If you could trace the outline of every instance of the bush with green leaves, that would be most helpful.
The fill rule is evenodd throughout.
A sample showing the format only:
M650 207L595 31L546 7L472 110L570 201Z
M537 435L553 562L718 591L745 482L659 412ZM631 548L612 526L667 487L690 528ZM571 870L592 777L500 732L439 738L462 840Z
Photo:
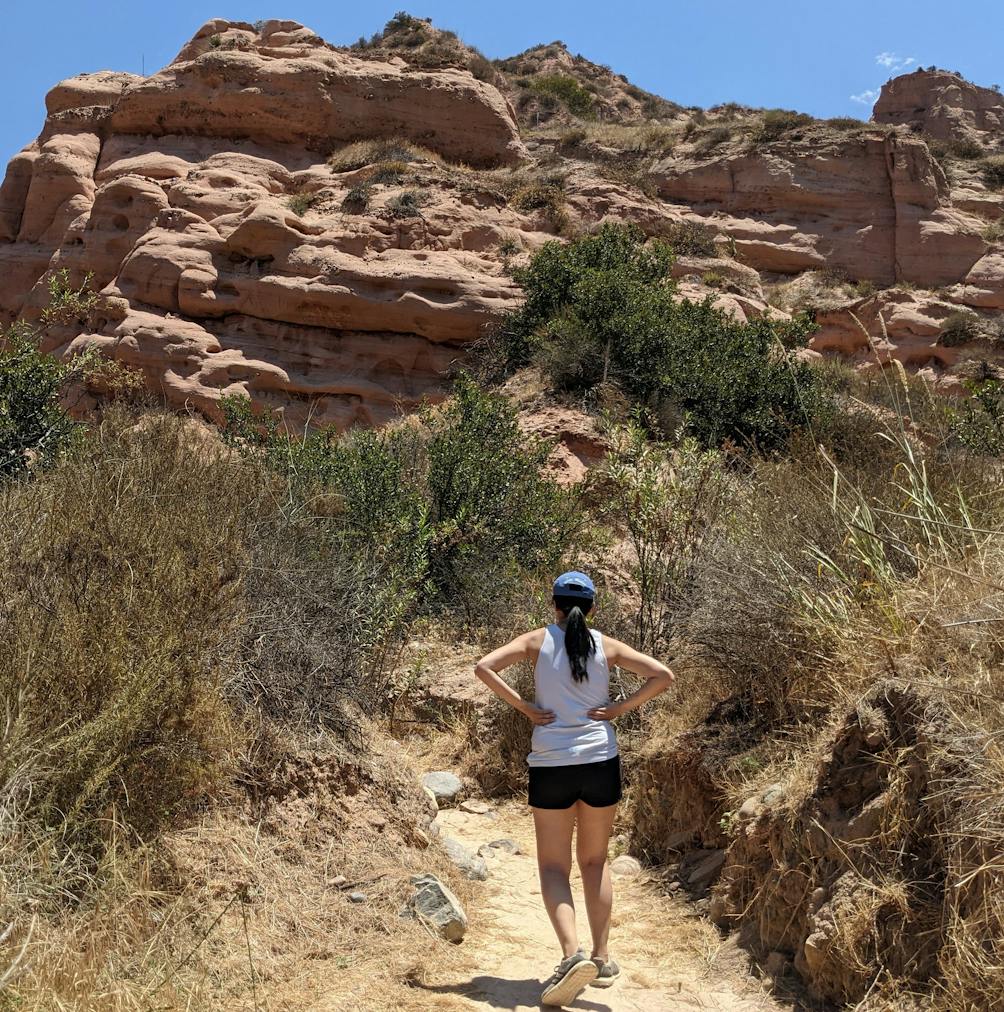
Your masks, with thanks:
M551 103L559 102L573 115L584 117L592 114L594 103L593 96L570 75L556 73L536 77L531 80L529 87L530 92L538 98Z
M21 475L33 464L45 466L52 463L71 441L77 426L62 407L61 399L71 368L39 350L38 335L26 325L16 325L0 337L0 477Z
M664 419L676 416L703 445L714 447L728 441L770 450L780 447L793 429L808 423L821 395L810 369L789 353L806 342L813 326L805 316L786 323L760 318L742 324L714 307L711 302L678 301L670 272L672 253L663 241L646 242L638 229L610 225L566 244L546 243L515 276L525 291L524 305L506 319L486 348L498 361L493 366L508 372L532 363L538 366L557 389L581 393L609 380Z
M471 624L478 624L488 609L503 599L518 576L556 565L579 522L571 495L540 473L551 446L521 434L514 407L503 397L482 391L470 378L461 375L452 398L444 406L424 410L417 425L392 426L378 431L357 430L340 437L324 431L293 439L272 420L255 416L246 400L225 401L226 437L231 444L257 456L286 478L291 497L312 514L323 512L329 534L345 547L347 555L373 568L378 578L374 588L393 587L390 597L406 611L458 609Z
M988 380L970 385L971 397L961 402L954 414L951 427L953 436L966 448L980 456L1001 456L1004 452L1004 384L999 380Z
M981 166L983 182L988 189L995 190L1004 190L1004 155L997 155L984 159Z
M291 195L287 199L287 205L297 216L302 217L317 204L320 199L320 195L316 193L310 193L303 191Z
M388 213L394 218L403 219L421 217L421 209L428 201L428 195L423 190L405 190L391 199L386 205Z
M751 135L751 139L754 144L764 144L776 141L800 128L808 126L815 122L814 118L806 114L784 109L768 109L763 112Z
M615 426L608 435L609 452L590 477L591 498L598 516L624 537L631 549L631 571L638 590L639 606L635 614L634 645L659 657L669 653L679 614L691 594L693 581L711 530L723 523L740 493L736 482L729 475L722 452L702 449L690 438L676 446L655 442L637 421Z

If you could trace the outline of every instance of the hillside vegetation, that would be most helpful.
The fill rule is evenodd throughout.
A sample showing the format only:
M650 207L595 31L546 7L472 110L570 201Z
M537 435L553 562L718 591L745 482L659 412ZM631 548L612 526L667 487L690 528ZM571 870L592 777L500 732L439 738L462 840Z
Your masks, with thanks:
M674 661L686 692L621 729L633 797L627 820L637 848L659 861L687 841L728 850L715 914L725 926L746 928L753 954L799 949L814 930L819 960L798 967L818 996L881 1007L919 989L941 1009L968 1009L1001 986L992 952L1002 930L998 875L1001 704L998 547L1004 507L996 464L971 448L988 423L984 407L951 408L904 375L865 384L846 370L794 363L789 324L740 326L712 306L670 302L669 251L621 228L539 251L520 274L528 298L484 348L482 374L536 366L556 397L593 388L603 403L608 456L584 483L564 490L539 474L550 447L521 434L513 404L463 376L448 403L376 432L290 434L233 400L222 442L142 401L125 373L95 378L87 362L58 366L37 352L29 329L9 332L0 361L7 453L0 560L9 590L3 609L5 888L10 992L20 1007L39 1007L54 992L81 1009L114 982L117 1007L130 1008L167 973L178 1002L213 995L180 961L198 923L142 927L134 915L101 921L100 943L75 955L66 939L137 900L180 830L241 809L265 819L276 798L275 769L309 748L333 762L367 767L367 726L415 703L395 659L416 627L488 641L541 616L539 589L559 565L588 565L614 578L609 545L625 546L627 594L605 591L605 626ZM823 862L797 827L848 767L836 748L850 721L866 730L860 762L877 764L867 832L844 810L839 851ZM527 728L491 707L458 739L459 756L494 794L518 787ZM829 934L805 912L781 931L766 884L782 860L831 907ZM109 391L102 416L81 426L58 407L66 389L99 382ZM155 909L191 909L193 884L157 871ZM750 823L736 812L770 782L783 784L784 804ZM729 730L697 783L692 762L706 729L724 719ZM910 959L898 939L924 924L924 959ZM703 807L704 821L689 823L680 799ZM783 849L758 850L757 833L773 833ZM390 787L370 773L374 803ZM127 988L108 967L131 966ZM349 960L367 959L363 945L347 948ZM610 323L631 340L611 344Z
M932 67L890 83L880 123L739 105L687 110L552 42L495 62L429 22L401 12L373 36L340 51L297 22L208 22L161 75L87 74L56 86L42 138L11 161L0 211L0 244L9 270L0 306L0 1010L322 1008L332 987L373 1007L423 1011L458 950L407 916L415 876L434 872L476 911L479 894L436 841L431 807L412 769L413 749L449 762L486 798L521 796L530 726L519 713L441 685L468 657L550 617L548 587L561 568L588 569L600 588L597 626L671 662L679 688L618 726L627 786L615 844L647 862L654 882L741 947L762 986L794 1008L958 1012L994 1008L1004 990L1004 472L1003 173L997 95ZM426 87L443 103L436 123L412 114ZM365 100L373 114L356 135L347 114Z

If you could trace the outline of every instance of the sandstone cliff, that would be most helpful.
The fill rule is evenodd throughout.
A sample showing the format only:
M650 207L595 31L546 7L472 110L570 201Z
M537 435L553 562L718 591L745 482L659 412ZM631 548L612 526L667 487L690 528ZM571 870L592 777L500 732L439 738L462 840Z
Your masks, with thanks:
M947 141L975 140L995 148L1004 146L1004 97L999 90L980 87L948 70L920 70L894 78L884 85L874 108L875 122L896 125L906 125L932 138Z
M952 386L967 358L996 362L1004 290L1003 197L979 162L934 151L925 117L902 126L834 121L731 105L706 111L681 109L553 43L494 64L424 21L397 18L372 40L339 50L296 22L207 22L164 70L146 78L107 71L65 80L49 93L40 137L11 160L0 193L0 322L37 315L46 300L51 271L66 270L73 285L89 279L102 298L89 321L49 332L51 349L65 355L92 344L139 370L172 403L215 415L220 397L240 393L300 424L377 424L443 390L443 376L491 320L520 298L509 268L546 240L610 220L634 222L650 234L679 238L676 272L682 298L708 298L740 319L818 309L817 353L849 355L865 368L892 356ZM926 83L927 107L970 109L973 128L993 135L992 93L924 72L890 84L875 118L893 117L891 101ZM961 311L972 324L949 348L941 330Z

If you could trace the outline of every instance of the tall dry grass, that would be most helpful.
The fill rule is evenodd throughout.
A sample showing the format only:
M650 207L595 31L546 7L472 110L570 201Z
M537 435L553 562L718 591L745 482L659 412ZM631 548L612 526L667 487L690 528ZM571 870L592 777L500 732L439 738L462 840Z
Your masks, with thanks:
M710 836L730 847L725 883L730 919L753 944L788 951L821 997L885 1009L913 994L925 994L937 1009L990 1008L1000 992L1004 792L998 741L1004 729L1004 478L997 462L973 457L956 444L923 387L893 371L879 399L845 402L843 410L784 457L747 461L743 494L734 498L732 516L707 539L689 594L677 610L679 670L689 691L653 713L639 762L646 790L634 798L640 845L655 851L680 828L671 795L659 800L657 781L693 781L697 768L710 777L703 785L703 823L721 827ZM736 822L737 807L775 781L785 785L784 809L748 831ZM812 927L810 897L822 887L833 928L800 963ZM743 704L728 727L704 718L725 700ZM868 831L858 815L856 790L872 806ZM817 838L819 821L844 840L837 846ZM832 805L851 806L841 823ZM695 732L701 761L691 764ZM652 805L666 805L662 821Z
M286 973L298 958L293 900L283 896L281 880L296 881L296 853L308 853L314 879L338 839L342 873L365 878L379 853L385 876L393 855L417 846L412 866L436 864L409 835L414 805L397 780L369 769L365 713L380 710L383 665L390 665L387 623L373 619L376 574L324 525L326 520L271 471L223 446L186 420L154 412L139 418L114 404L54 466L0 486L0 636L0 865L0 999L20 1009L74 1008L224 1007L230 971L221 959L220 937L242 938L244 915L252 917L252 935L290 949L274 963ZM313 756L305 793L317 793L327 836L304 842L304 811L273 827L274 845L260 840L261 823L291 791L307 743ZM269 932L262 933L263 904L242 898L241 861L199 871L183 841L193 833L214 840L210 852L244 854L259 886L275 886ZM338 943L357 962L374 935L361 928L364 914L344 919L345 898L323 886L309 896L318 916L297 930L338 924L360 944ZM371 846L368 806L393 812L395 831ZM380 908L383 922L397 921L402 878ZM338 807L343 787L358 798L352 813ZM242 963L239 975L241 990L251 981Z

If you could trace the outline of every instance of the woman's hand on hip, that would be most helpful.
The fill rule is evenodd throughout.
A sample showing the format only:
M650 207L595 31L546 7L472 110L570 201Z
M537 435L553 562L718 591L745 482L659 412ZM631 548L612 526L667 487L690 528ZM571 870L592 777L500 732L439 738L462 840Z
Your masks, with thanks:
M589 717L594 720L603 721L611 721L622 715L625 711L622 703L618 702L611 702L601 706L595 707L587 711Z
M552 723L556 718L556 714L552 711L539 707L532 703L524 702L524 705L520 707L521 712L535 725L543 726Z

